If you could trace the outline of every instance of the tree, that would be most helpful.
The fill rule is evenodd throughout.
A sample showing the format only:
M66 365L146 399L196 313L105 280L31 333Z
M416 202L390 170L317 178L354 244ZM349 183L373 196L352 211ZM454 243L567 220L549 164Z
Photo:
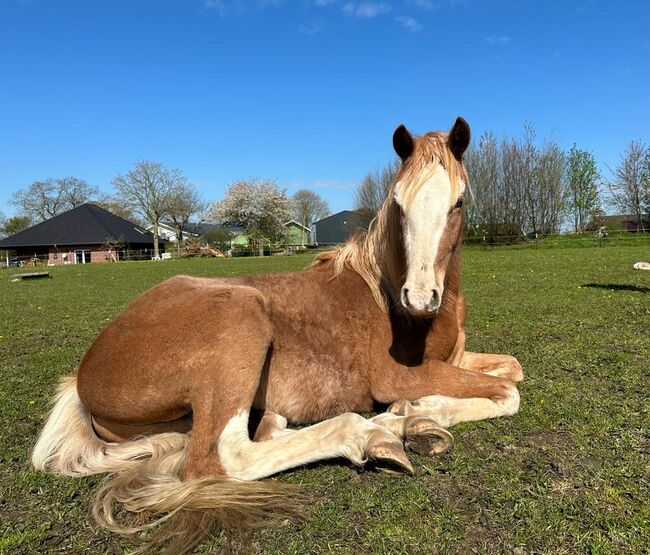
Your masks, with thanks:
M143 225L144 223L129 206L115 196L104 194L92 202L98 206L112 213L113 214L139 225Z
M650 148L646 148L645 154L641 164L641 199L643 207L649 219L650 219Z
M14 216L5 220L1 223L0 232L5 235L12 235L30 227L31 223L29 217L25 216Z
M177 186L186 180L178 169L170 170L164 167L161 163L148 161L139 161L131 171L124 175L118 175L113 181L119 200L144 219L147 223L151 225L154 238L154 256L159 257L159 225L164 216L168 215L173 191Z
M599 174L594 156L590 152L578 149L574 142L566 158L566 166L568 190L568 209L573 217L574 232L579 233L585 231L589 218L600 205L598 186Z
M202 200L196 187L188 182L184 177L175 186L171 192L169 204L168 216L172 221L176 232L177 242L177 247L180 253L180 248L183 238L183 230L193 216L206 211L206 205ZM202 214L200 218L202 222L205 218Z
M263 180L255 178L251 179L238 181L229 186L222 201L216 204L212 213L215 219L224 223L238 224L243 226L251 237L262 237L268 239L272 242L278 242L283 238L287 231L284 223L291 218L291 202L274 180Z
M471 193L466 211L467 234L482 235L492 241L497 241L499 237L507 236L515 239L523 233L553 233L558 231L565 204L566 194L564 163L564 154L554 141L546 141L540 148L537 144L535 129L530 123L526 123L522 138L504 138L499 142L492 132L486 131L481 135L478 146L469 150L464 157L471 187Z
M36 181L26 189L17 191L9 202L18 208L21 212L35 222L43 221L85 203L98 192L97 188L80 179L73 177L67 177L58 179L49 178L43 181Z
M535 232L543 234L551 234L559 232L563 213L565 212L566 198L565 161L564 154L555 141L548 140L540 149L535 171L536 184L538 188L537 205L537 217L538 227Z
M292 202L294 218L306 228L310 228L314 222L327 216L331 213L327 202L314 192L306 189L301 189L294 194L292 198Z
M388 195L392 183L400 168L400 161L396 158L389 162L382 168L377 169L368 173L358 185L355 192L355 210L365 219L367 224L371 221L379 210Z
M614 170L610 170L613 175L613 180L608 183L608 187L613 203L622 213L631 215L635 220L637 230L644 230L643 217L645 208L644 173L644 162L647 155L647 150L643 143L636 141L631 141L621 156L620 161Z
M218 227L206 231L200 238L200 240L209 245L217 248L224 253L230 248L231 241L234 235L225 229Z

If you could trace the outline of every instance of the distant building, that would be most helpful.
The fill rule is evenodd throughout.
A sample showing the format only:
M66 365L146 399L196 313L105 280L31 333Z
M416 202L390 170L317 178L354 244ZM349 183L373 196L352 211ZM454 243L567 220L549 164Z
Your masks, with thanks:
M223 230L228 232L235 236L243 234L245 231L244 227L233 225L224 225L216 223L200 222L191 222L184 225L182 229L182 240L184 241L188 239L200 237L209 232L216 230ZM159 223L158 232L159 236L171 242L176 242L177 238L175 225L171 222L166 221ZM149 225L146 227L151 232L153 226Z
M334 245L344 243L355 233L359 230L365 229L364 220L360 215L355 212L345 210L322 219L314 223L312 227L312 243L319 245Z
M284 223L284 226L288 229L287 237L285 241L286 245L291 247L306 246L310 243L310 229L306 227L294 220L289 221Z
M135 224L93 204L86 203L1 240L0 250L13 251L17 257L25 259L30 258L37 258L41 261L47 261L48 265L107 262L124 256L125 250L138 251L143 258L149 258L153 252L153 234ZM165 239L160 239L160 249L164 250ZM113 242L116 246L108 245L108 242Z
M603 218L604 222L604 226L611 230L620 230L632 232L643 231L650 231L650 215L645 215L642 217L640 225L634 215L608 215Z

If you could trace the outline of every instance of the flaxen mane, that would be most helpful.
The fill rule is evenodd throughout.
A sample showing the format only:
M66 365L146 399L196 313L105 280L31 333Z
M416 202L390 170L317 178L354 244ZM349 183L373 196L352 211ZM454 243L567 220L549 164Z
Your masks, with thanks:
M345 269L350 269L358 273L368 285L379 307L386 313L390 302L397 297L394 293L399 289L405 270L401 247L402 235L399 207L393 202L394 191L398 184L403 188L403 197L407 204L411 202L424 183L432 177L439 164L447 171L452 185L452 196L450 203L458 196L462 182L467 184L468 178L464 165L456 159L447 145L447 132L431 132L416 139L413 152L400 168L390 188L388 195L376 216L371 222L367 231L357 233L341 247L317 255L313 264L317 268L329 262L334 265L334 276L338 275Z

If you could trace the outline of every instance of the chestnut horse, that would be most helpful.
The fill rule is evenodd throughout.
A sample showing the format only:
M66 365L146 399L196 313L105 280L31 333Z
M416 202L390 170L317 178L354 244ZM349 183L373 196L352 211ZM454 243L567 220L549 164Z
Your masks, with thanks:
M188 550L216 525L229 528L265 522L274 511L296 514L288 486L273 481L253 482L302 464L342 456L359 465L369 461L388 471L413 471L403 446L425 454L437 454L449 447L452 437L444 428L456 423L514 414L520 407L516 382L524 378L520 364L511 356L465 352L465 303L460 291L464 191L468 181L462 158L471 138L468 124L459 117L449 133L434 132L415 138L402 125L395 130L392 144L403 162L387 198L367 232L354 237L340 249L319 255L308 271L225 279L176 276L144 293L102 331L83 358L76 373L61 382L54 407L33 452L33 464L39 469L67 475L112 474L97 496L93 511L102 525L120 533L134 533L164 522L167 526L155 541L174 541L174 552ZM157 519L130 525L117 522L114 513L117 502L130 512L158 515ZM372 411L377 404L390 405L388 411L368 420L357 413ZM313 425L292 431L286 423Z

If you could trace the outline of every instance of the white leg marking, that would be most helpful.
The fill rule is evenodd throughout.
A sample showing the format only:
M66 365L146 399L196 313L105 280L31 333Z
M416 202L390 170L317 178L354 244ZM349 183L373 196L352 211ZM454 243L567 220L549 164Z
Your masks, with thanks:
M412 403L406 403L404 411L405 416L415 415L428 416L437 422L443 427L450 427L460 422L474 421L503 416L510 416L515 414L519 411L520 397L517 388L513 386L509 394L504 400L494 401L484 398L457 398L438 395L424 397Z
M249 439L248 424L249 415L247 411L241 411L228 422L219 439L218 450L221 463L230 477L245 480L254 480L266 477L288 469L320 460L343 457L361 466L365 461L365 453L370 444L384 444L402 447L399 439L383 427L370 422L358 414L347 413L309 427L298 430L292 430L266 441L253 442Z

